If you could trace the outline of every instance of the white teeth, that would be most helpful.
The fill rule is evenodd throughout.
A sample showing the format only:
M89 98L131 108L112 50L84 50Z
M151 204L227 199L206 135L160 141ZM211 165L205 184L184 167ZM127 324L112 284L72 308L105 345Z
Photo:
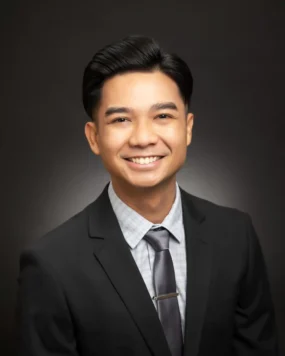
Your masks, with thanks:
M148 164L153 162L159 159L160 158L158 155L157 157L153 157L141 158L130 158L131 161L139 164Z

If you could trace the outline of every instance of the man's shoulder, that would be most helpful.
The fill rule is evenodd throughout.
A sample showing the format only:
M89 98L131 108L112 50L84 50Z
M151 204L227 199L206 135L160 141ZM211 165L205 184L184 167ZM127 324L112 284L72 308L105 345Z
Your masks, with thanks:
M87 206L75 214L52 229L37 238L31 242L24 248L23 252L31 252L44 258L47 257L49 260L53 255L53 259L59 259L68 254L72 254L82 248L82 244L86 243L88 235L87 214Z
M194 206L200 219L199 218L201 228L200 232L204 240L212 243L221 250L225 249L227 251L234 251L238 255L246 250L249 242L249 238L252 225L250 214L236 208L223 205L194 195L189 193L186 193L184 201L186 202L186 206Z
M201 211L208 215L209 214L218 214L225 215L223 214L238 216L242 216L247 215L247 213L235 207L227 206L201 197L187 191L183 188L179 187L182 191L184 196L186 197L186 201L191 201L195 206L197 208Z
M227 229L244 228L247 223L251 222L251 218L249 214L235 207L228 206L208 200L204 198L195 195L184 190L183 192L184 200L187 206L192 206L197 212L205 221L206 225L212 226L216 228Z

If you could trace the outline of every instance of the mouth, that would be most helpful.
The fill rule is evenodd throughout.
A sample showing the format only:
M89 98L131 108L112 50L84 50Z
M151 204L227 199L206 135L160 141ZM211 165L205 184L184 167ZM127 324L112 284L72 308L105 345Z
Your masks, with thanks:
M153 157L157 157L159 158L155 160L159 160L163 158L165 156L150 156ZM136 162L132 160L132 158L124 158L124 159L132 162ZM140 158L137 158L137 162L138 161ZM141 158L144 159L142 156ZM135 156L134 158L136 158Z
M139 159L135 161L133 161L129 158L124 158L127 162L128 166L134 169L138 169L142 170L147 169L152 169L160 165L160 164L162 160L165 156L157 156L155 157L159 157L159 158L153 161L146 160L142 160L140 161Z

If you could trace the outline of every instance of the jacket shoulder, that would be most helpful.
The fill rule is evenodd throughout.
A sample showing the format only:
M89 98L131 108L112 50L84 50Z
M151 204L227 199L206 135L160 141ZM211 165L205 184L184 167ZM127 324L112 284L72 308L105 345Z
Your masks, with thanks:
M32 253L42 257L48 260L60 260L63 256L72 255L75 251L79 251L80 248L82 248L82 243L87 239L88 233L86 207L84 209L70 217L70 218L30 243L23 249L22 254L28 253Z
M190 202L191 201L196 208L202 213L209 218L213 216L216 218L223 218L227 217L235 219L235 218L240 219L246 219L249 215L249 214L239 209L219 204L214 202L197 196L182 189L184 195L186 199L186 201Z
M201 234L204 240L216 246L217 255L222 256L224 250L228 255L232 255L233 262L237 258L245 261L249 244L252 237L252 222L249 214L236 208L221 205L186 192L185 201L188 201L190 207L192 203L192 209L198 211L197 215L203 217L200 220Z
M224 206L200 197L194 195L183 190L182 197L183 195L183 200L186 206L191 208L195 215L199 217L201 222L203 219L203 224L209 235L215 236L216 240L224 240L225 237L230 240L235 239L239 239L246 240L247 231L252 223L250 215L243 211L233 207Z

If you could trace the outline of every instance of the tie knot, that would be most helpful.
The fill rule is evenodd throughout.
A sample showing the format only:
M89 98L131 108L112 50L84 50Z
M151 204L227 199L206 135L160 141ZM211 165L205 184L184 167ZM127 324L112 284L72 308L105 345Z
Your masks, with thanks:
M154 249L157 252L168 249L169 247L169 242L170 234L168 230L162 227L154 230L149 230L144 237L144 238Z

